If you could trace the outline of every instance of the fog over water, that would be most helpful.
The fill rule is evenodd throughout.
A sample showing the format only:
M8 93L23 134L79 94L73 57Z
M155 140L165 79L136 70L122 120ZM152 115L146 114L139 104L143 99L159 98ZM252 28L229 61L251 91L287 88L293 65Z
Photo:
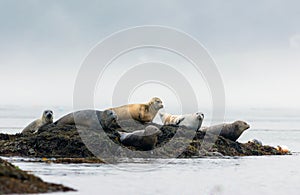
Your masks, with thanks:
M300 54L300 27L298 23L300 16L297 9L300 5L299 1L273 1L269 0L248 2L234 1L227 2L221 1L208 2L204 1L192 1L188 3L181 1L156 1L146 2L134 1L122 2L92 1L87 2L83 1L41 1L30 0L26 1L4 0L0 2L0 86L1 92L0 105L35 105L52 106L57 105L72 106L73 98L73 90L77 74L84 59L93 47L100 41L114 32L139 25L152 24L173 27L185 32L197 39L208 51L216 63L223 80L226 96L226 108L266 108L287 108L300 109L300 93L297 86L300 81ZM168 59L168 63L181 67L190 66L177 56L149 50L140 50L122 58L115 62L112 72L105 76L117 79L122 74L115 72L124 64L133 64L150 61L155 58L161 60ZM165 89L160 86L146 86L149 93L144 93L145 89L138 89L129 102L146 102L152 94L163 97L166 104L177 105L178 101ZM196 91L201 107L210 109L211 105L210 95L203 79L199 77L199 90ZM100 109L110 105L107 97L107 101L94 102ZM94 94L102 96L103 92L96 89ZM179 110L175 107L175 113ZM189 75L188 78L195 78Z

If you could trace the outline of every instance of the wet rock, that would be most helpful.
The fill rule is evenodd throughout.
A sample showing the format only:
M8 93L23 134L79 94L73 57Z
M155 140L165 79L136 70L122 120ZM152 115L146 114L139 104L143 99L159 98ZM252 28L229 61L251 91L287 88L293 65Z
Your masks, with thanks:
M34 149L30 148L28 151L29 154L34 155L35 153Z
M41 128L37 134L25 135L20 134L12 135L0 134L0 155L5 156L15 156L47 158L94 158L95 156L87 147L81 138L88 139L88 148L100 148L104 150L109 150L113 144L117 144L114 153L118 155L124 147L120 142L118 131L132 132L132 131L144 129L145 125L140 123L129 121L124 121L111 128L103 130L82 128L78 129L74 126L59 126L52 124ZM288 154L273 147L256 144L251 142L243 144L229 140L221 136L211 135L201 131L197 132L189 130L184 127L179 127L170 125L162 126L154 123L150 123L145 126L153 125L159 128L163 132L158 138L156 149L161 149L156 152L156 156L160 155L166 157L170 154L177 151L182 145L187 146L176 156L180 158L185 158L211 156L239 156L262 155L279 155ZM138 150L137 148L131 147L126 147L131 150ZM170 146L167 143L172 142ZM123 154L120 154L122 156L127 157Z
M43 193L60 192L75 191L74 189L61 185L49 183L42 181L40 178L21 170L10 163L4 160L0 159L0 194L12 194Z

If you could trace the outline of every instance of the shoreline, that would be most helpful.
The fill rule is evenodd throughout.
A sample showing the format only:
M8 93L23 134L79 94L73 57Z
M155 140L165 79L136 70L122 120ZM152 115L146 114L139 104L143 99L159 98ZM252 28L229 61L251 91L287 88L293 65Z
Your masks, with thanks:
M73 189L60 184L57 184L45 182L40 178L34 175L22 170L16 166L0 158L0 194L18 194L23 193L21 194L43 193L64 192L73 191L77 191Z

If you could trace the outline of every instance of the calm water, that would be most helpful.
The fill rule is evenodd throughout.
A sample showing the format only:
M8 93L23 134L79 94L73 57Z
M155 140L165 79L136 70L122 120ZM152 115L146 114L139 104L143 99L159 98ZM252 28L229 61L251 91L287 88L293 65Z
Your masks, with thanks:
M137 159L135 163L121 163L117 165L90 165L86 164L76 165L47 164L43 163L25 163L10 159L16 165L25 170L29 170L43 179L47 181L65 184L79 190L80 191L71 194L299 194L299 177L300 171L299 166L300 160L299 155L280 157L275 156L267 157L249 157L232 159L175 159L171 161L159 160L146 162L148 160L141 161ZM138 167L140 171L134 171ZM159 166L159 168L151 169Z
M250 123L251 129L245 132L239 139L240 142L245 142L253 138L259 139L265 144L274 145L287 145L294 155L289 156L272 156L254 157L211 159L207 158L203 159L172 159L167 160L159 159L155 160L139 159L133 159L117 164L112 165L104 164L79 164L81 165L72 164L68 165L24 162L24 159L16 158L7 159L22 169L30 171L39 176L46 181L60 183L75 188L78 192L67 194L172 194L283 194L299 194L300 188L299 184L300 178L300 117L299 112L292 110L251 109L244 112L232 111L228 112L226 117L229 122L238 119L243 119ZM20 132L23 126L39 116L41 112L41 108L30 108L10 107L9 109L4 107L0 109L0 128L2 132L11 133ZM68 112L70 109L57 107L53 109L58 117Z

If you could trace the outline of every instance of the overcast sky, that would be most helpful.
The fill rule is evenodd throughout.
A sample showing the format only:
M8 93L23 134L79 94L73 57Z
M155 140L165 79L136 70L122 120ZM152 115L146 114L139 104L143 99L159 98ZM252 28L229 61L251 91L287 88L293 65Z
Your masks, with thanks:
M226 95L226 107L268 107L295 108L300 109L300 92L299 88L300 78L300 14L299 10L300 1L294 0L261 0L245 1L239 0L223 1L177 1L173 0L163 1L114 1L38 0L0 0L0 87L1 91L0 100L0 105L72 105L74 83L81 64L91 49L100 41L111 34L122 29L142 25L163 25L179 29L191 35L204 45L215 61L223 79ZM132 95L138 99L138 94Z

